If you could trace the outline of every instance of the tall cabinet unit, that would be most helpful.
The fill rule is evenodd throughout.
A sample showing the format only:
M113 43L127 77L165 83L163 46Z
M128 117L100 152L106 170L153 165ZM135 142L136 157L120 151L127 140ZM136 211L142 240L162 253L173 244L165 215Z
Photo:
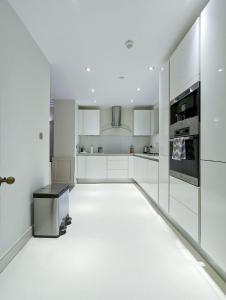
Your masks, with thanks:
M201 82L202 86L201 101L201 245L204 250L223 271L226 272L226 237L225 233L226 223L226 188L225 184L226 180L226 137L225 133L226 123L226 48L226 0L211 0L201 14Z
M169 206L169 96L170 98L169 91L169 62L167 62L162 68L159 75L159 204L168 214Z
M172 100L194 84L200 79L200 22L199 17L176 49L172 55L170 59L170 100Z

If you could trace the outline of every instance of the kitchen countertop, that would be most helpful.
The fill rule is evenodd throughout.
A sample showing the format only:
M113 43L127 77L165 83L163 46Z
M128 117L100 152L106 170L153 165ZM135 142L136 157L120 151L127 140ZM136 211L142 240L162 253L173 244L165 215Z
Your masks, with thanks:
M156 161L158 162L159 160L159 155L148 154L140 153L135 153L134 156L135 156L151 160Z
M88 153L79 153L78 156L135 156L151 160L156 161L158 162L159 160L159 156L157 155L148 154L138 153L110 153L112 154L108 153L107 154L105 153L92 153L94 154Z

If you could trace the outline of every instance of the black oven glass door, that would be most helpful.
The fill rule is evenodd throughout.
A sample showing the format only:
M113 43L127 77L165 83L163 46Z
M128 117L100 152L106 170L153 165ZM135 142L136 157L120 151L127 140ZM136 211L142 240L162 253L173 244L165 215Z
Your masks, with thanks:
M182 160L176 160L172 159L173 149L173 139L170 140L170 174L173 176L185 181L194 185L199 186L199 174L200 170L199 161L199 135L195 136L188 136L184 137L185 139L186 159Z

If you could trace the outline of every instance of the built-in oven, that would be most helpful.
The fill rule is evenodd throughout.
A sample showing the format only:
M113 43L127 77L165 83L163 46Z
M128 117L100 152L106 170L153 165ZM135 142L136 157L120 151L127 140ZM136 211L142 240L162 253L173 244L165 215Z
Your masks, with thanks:
M184 138L185 146L186 158L181 160L176 160L172 158L173 156L173 145L174 139L170 139L170 175L177 178L187 182L196 186L199 186L200 182L199 183L200 173L199 175L200 169L199 171L200 166L199 147L199 135L195 135L191 136L179 136Z
M170 117L170 175L177 178L187 182L196 186L200 186L200 86L198 82L182 94L171 102ZM179 142L183 143L184 151L182 158L175 158L174 155L175 147L175 143Z

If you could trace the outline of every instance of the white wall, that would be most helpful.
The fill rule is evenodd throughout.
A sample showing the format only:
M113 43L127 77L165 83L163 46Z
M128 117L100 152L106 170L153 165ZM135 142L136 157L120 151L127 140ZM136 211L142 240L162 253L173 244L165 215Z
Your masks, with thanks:
M140 153L144 152L143 151L143 147L146 145L150 145L150 137L136 137L132 136L112 135L107 136L103 135L99 136L80 136L80 146L84 146L88 153L89 151L90 153L90 146L93 145L94 147L94 151L97 152L98 145L103 147L103 151L105 154L112 153L128 153L129 151L130 146L133 145L135 149L135 152Z
M32 221L32 192L39 188L49 183L49 109L50 87L50 78L49 65L45 58L28 32L7 2L0 1L0 168L1 176L7 176L12 175L17 179L13 186L2 185L0 189L0 257L6 251L30 228ZM39 140L39 132L43 133L44 138Z
M74 157L75 155L76 138L75 127L76 120L75 119L76 104L74 100L55 100L54 117L54 157L66 156L70 157Z

